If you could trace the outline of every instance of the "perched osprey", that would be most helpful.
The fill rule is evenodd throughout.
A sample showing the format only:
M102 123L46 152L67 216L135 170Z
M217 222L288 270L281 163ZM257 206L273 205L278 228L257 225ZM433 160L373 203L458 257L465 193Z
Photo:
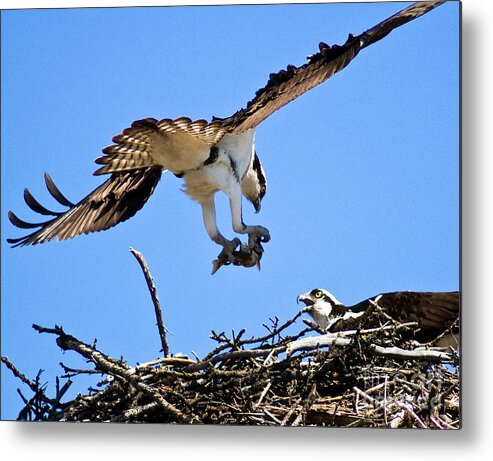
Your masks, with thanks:
M380 322L391 319L400 323L417 322L417 327L412 329L411 338L421 343L426 343L441 339L436 345L457 347L459 339L458 334L458 322L460 307L460 295L458 291L452 292L414 292L406 291L381 294L360 302L352 306L346 306L325 289L316 288L309 292L298 296L297 300L303 302L306 306L303 310L313 318L320 329L330 332L358 329L362 324L366 327L379 326ZM450 334L442 335L452 327Z
M23 196L29 208L40 214L53 217L46 221L32 224L20 219L10 210L9 218L13 225L25 229L37 229L32 233L23 237L7 240L14 246L19 246L43 243L53 239L64 240L78 235L107 229L130 218L143 207L153 192L163 172L167 170L184 180L186 193L201 204L204 224L209 237L223 248L214 265L213 272L224 264L248 266L258 265L263 252L261 243L270 240L269 232L264 226L244 224L242 216L242 196L246 197L259 212L266 189L266 177L254 145L255 128L270 115L299 96L325 81L348 65L362 49L380 40L393 30L439 6L444 1L432 1L415 3L358 36L350 35L344 44L331 46L320 42L318 53L308 56L308 61L299 67L289 65L286 70L271 74L267 83L244 108L226 118L213 117L211 122L183 117L174 120L149 118L137 121L113 138L113 144L103 149L103 155L95 160L100 167L94 175L110 174L110 178L76 204L72 203L60 191L49 176L45 174L46 187L57 202L69 209L64 212L55 212L43 207L26 188ZM248 244L242 244L238 237L230 241L222 235L217 226L214 196L217 191L223 191L229 198L233 229L237 234L248 234Z

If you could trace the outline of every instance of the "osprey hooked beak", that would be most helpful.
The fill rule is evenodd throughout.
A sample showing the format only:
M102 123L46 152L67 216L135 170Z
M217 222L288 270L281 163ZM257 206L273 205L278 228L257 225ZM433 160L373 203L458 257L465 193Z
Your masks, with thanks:
M255 213L256 214L258 214L260 212L261 208L261 199L260 197L253 201L252 200L253 207L254 205Z
M300 301L304 303L307 306L313 305L314 303L314 302L310 297L305 294L300 294L297 298L297 303L299 304Z
M314 304L314 302L306 293L304 294L300 294L297 298L297 304L301 303L300 302L300 301L304 303L305 307L301 309L301 312L309 312L311 308Z

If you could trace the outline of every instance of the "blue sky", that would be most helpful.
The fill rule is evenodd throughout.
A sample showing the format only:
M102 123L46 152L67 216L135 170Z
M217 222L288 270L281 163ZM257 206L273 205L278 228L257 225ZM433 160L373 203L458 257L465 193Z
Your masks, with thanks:
M341 301L350 304L377 293L398 290L454 290L459 288L459 145L458 2L450 2L399 29L365 50L342 72L271 116L256 130L256 148L267 174L268 189L260 215L245 203L245 222L267 226L272 236L262 260L262 270L226 267L211 277L212 262L221 248L210 242L202 224L200 207L180 191L181 181L166 173L146 206L133 219L108 231L33 247L10 249L4 238L22 236L6 219L9 208L24 220L38 220L22 201L24 186L49 209L54 203L44 187L43 174L46 170L69 199L76 202L102 182L93 176L94 160L111 139L134 120L145 117L159 118L228 116L247 103L266 82L269 74L290 64L301 65L322 40L330 44L344 42L348 33L360 33L410 4L390 3L354 4L7 11L2 13L2 268L2 352L32 379L41 367L50 394L54 391L55 376L61 374L60 361L73 368L86 366L74 353L62 353L51 336L37 334L30 326L35 323L50 327L57 323L86 343L96 339L100 350L133 364L159 357L160 345L150 298L140 268L128 250L131 245L143 253L152 271L164 311L171 351L204 356L215 344L208 338L211 330L228 332L245 328L250 335L262 334L269 317L290 318L297 312L296 295L318 286L331 290ZM22 404L15 390L20 384L2 367L2 419L15 419ZM218 195L218 222L225 235L233 236L227 198ZM70 397L98 380L76 379Z

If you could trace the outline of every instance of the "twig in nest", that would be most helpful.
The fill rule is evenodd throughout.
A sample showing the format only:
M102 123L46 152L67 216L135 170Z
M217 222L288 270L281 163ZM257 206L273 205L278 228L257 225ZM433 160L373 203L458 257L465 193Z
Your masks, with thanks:
M41 333L48 333L58 335L56 342L63 350L74 350L95 364L98 369L104 370L108 374L120 378L148 396L155 401L166 412L174 417L181 423L190 423L196 421L196 417L187 415L163 398L159 392L142 381L133 373L131 369L122 363L106 355L92 347L65 333L61 327L57 326L53 329L47 328L37 325L33 325L34 329Z
M414 411L411 405L400 402L397 401L396 404L404 410L417 422L420 427L426 429L427 427L425 423L419 417Z
M35 394L38 390L38 389L37 385L27 378L24 374L20 372L10 360L6 357L2 356L1 358L1 362L3 362L12 372L12 373L24 383L28 385Z
M29 400L24 397L19 388L17 391L26 406L21 411L18 419L32 419L27 416L33 412L35 415L35 419L42 420L43 419L43 413L46 411L44 405L46 403L52 406L50 413L51 415L63 405L59 402L72 383L69 379L60 389L58 378L57 381L57 390L55 399L47 397L44 391L44 386L40 386L40 378L42 370L39 371L34 382L30 380L21 372L14 365L8 358L2 356L1 361L11 370L13 374L30 388L34 392L34 397Z
M166 334L166 330L163 322L161 306L158 298L157 291L154 281L147 264L142 254L138 251L131 247L130 246L130 251L138 261L140 265L147 283L148 288L151 295L152 301L154 306L158 329L161 341L162 349L163 353L165 357L169 357L170 353Z
M397 329L409 326L415 324L410 322L406 324L400 324L396 326L386 326L378 328L358 331L352 330L330 333L316 337L310 337L291 342L287 345L286 352L289 356L298 350L310 350L328 346L347 347L351 342L351 336L358 334L363 334L372 333L389 329ZM450 355L441 351L420 349L410 350L403 349L396 346L390 347L385 347L374 344L369 344L368 351L373 354L396 358L405 358L426 360L433 361L446 361L450 362L452 359Z
M253 349L249 350L235 350L217 355L201 362L196 363L188 366L184 368L184 371L188 373L201 370L206 368L219 362L223 362L231 359L236 360L240 358L246 358L265 357L276 353L280 353L285 350L285 346L281 346L274 349L274 353L272 349L261 349L257 350Z
M236 345L240 348L246 345L258 343L263 343L276 336L280 337L280 333L294 323L302 314L302 312L297 312L294 317L288 320L282 325L271 331L265 336L238 341ZM212 332L211 338L222 343L203 358L202 363L208 362L212 357L217 356L217 354L231 346L230 341L223 333L218 334L213 331ZM278 342L277 346L289 342L286 340ZM306 333L306 331L302 331L297 337L299 337ZM290 338L291 341L294 338Z
M307 413L310 409L314 402L316 397L316 383L313 383L309 393L305 401L305 402L295 420L292 424L292 426L299 426L300 424L304 419Z

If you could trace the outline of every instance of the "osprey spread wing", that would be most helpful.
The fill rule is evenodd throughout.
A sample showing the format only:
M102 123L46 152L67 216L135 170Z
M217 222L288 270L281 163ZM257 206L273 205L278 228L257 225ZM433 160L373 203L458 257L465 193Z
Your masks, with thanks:
M234 264L246 266L258 265L263 252L261 243L270 240L268 229L258 225L245 225L242 216L242 196L246 197L258 212L266 190L266 178L254 145L254 129L271 114L299 96L325 81L349 64L362 49L376 42L398 27L428 12L444 1L416 3L359 35L349 35L345 44L331 46L321 43L318 52L308 57L308 61L300 67L290 66L270 76L267 83L244 108L227 118L215 118L210 122L185 118L156 120L152 118L137 121L113 138L113 144L102 150L104 155L95 160L100 167L94 175L110 174L109 179L76 204L70 202L59 190L49 176L45 175L47 189L57 202L69 209L63 212L55 212L43 207L26 188L23 196L30 209L51 219L37 223L29 223L20 219L10 210L8 219L17 227L36 230L28 235L8 240L14 246L37 244L57 238L61 241L78 235L107 229L130 218L145 205L160 179L162 172L168 170L185 181L185 193L201 204L204 224L209 237L223 248L218 258L216 269L223 264ZM248 245L242 244L238 238L229 241L220 232L216 223L214 194L222 190L229 198L233 229L237 234L248 234Z

